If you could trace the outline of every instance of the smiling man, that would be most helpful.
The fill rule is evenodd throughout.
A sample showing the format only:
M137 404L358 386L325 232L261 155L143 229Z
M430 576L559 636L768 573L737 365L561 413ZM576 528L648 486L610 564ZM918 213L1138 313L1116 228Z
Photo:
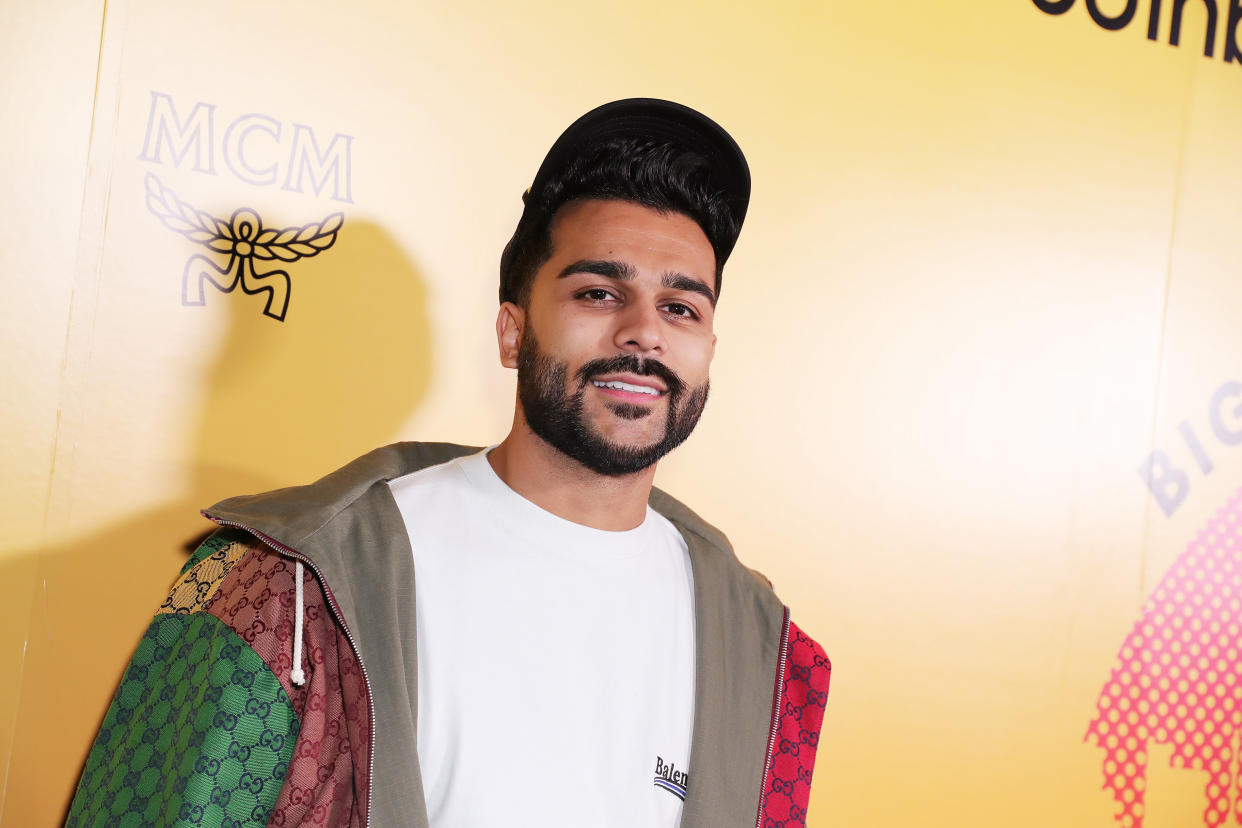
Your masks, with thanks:
M634 492L631 502L617 514L615 494L599 505L613 517L601 517L618 529L642 519L657 460L689 437L707 401L709 365L714 351L714 253L702 230L692 219L680 213L663 213L628 201L585 199L561 208L554 225L552 255L530 282L525 300L503 302L496 326L503 364L519 370L519 399L512 433L490 456L498 469L558 468L568 494L604 482L616 493L618 480ZM534 454L512 464L509 456L525 452Z
M722 274L750 200L749 170L738 146L720 126L694 110L664 100L632 99L604 105L580 118L554 143L526 194L523 215L502 257L496 333L501 364L517 370L517 400L510 434L490 450L413 442L381 448L309 486L225 500L204 513L223 526L189 561L141 643L87 761L68 824L475 826L803 826L830 669L822 650L795 626L765 580L739 563L723 534L652 485L657 462L691 434L707 402Z

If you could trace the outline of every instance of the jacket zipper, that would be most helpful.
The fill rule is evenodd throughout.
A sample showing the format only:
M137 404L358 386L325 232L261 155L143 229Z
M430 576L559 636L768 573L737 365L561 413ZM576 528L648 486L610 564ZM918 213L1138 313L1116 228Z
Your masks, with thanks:
M778 736L778 724L781 705L783 700L784 678L788 654L788 637L790 621L789 610L787 606L784 611L781 633L770 730L770 736L764 763L764 769L755 826L761 828L766 800L768 778Z
M370 730L370 739L368 765L368 789L365 828L369 828L372 805L375 745L376 732L374 708L370 680L358 647L330 590L326 588L327 582L314 562L304 555L284 545L249 526L215 517L204 512L204 516L220 525L241 529L249 533L276 551L300 561L310 568L325 587L325 593L335 619L344 632L358 661L365 683L369 714Z

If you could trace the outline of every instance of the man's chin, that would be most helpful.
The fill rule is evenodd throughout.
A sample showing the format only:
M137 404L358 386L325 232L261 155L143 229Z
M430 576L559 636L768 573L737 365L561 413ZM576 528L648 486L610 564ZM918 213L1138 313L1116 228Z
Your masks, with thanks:
M666 444L662 423L656 422L659 418L645 418L651 424L657 426L652 433L646 429L634 429L638 421L612 421L613 428L599 429L586 424L585 432L573 444L560 447L561 451L596 473L613 477L624 477L644 471L657 463L671 449Z
M584 424L595 444L611 446L622 452L645 452L655 449L666 437L666 418L664 413L657 408L647 405L623 403L609 403L600 415L585 420Z
M610 477L626 477L644 472L657 464L665 453L658 444L634 445L599 443L586 455L574 458L595 473Z

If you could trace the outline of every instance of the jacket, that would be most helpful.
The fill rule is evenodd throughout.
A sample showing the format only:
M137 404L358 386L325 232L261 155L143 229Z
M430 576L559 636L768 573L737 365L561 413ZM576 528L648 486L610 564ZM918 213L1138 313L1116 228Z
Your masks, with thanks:
M222 527L191 556L138 646L91 749L66 825L273 825L428 826L417 756L417 686L413 559L407 533L386 481L478 450L449 444L403 443L377 449L313 484L222 501L203 513ZM823 650L790 621L788 609L736 559L725 536L671 497L654 488L649 502L683 534L693 571L696 636L696 690L688 788L681 823L684 828L803 826L831 669Z

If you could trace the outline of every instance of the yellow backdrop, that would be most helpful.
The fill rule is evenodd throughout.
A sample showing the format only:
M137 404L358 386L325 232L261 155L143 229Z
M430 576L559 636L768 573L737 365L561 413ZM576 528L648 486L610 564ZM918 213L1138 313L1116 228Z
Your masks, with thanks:
M193 539L208 528L196 510L224 496L309 480L373 446L399 439L497 441L508 427L514 378L497 364L493 334L497 261L541 154L571 118L608 99L645 94L687 102L726 125L748 153L756 185L747 226L725 276L711 404L694 439L661 466L658 482L728 532L744 561L767 572L803 627L825 645L836 667L809 815L811 826L1145 826L1235 825L1242 680L1233 561L1242 549L1236 497L1242 479L1242 281L1238 257L1242 180L1242 10L1235 1L1044 0L720 3L279 3L56 0L0 6L0 99L5 117L0 255L4 286L0 591L0 818L5 826L56 825L123 666ZM264 316L264 297L206 289L201 306L183 304L184 280L226 260L194 239L194 224L244 208L270 227L340 228L318 255L259 265L289 273L290 293ZM1193 646L1218 649L1200 675Z

